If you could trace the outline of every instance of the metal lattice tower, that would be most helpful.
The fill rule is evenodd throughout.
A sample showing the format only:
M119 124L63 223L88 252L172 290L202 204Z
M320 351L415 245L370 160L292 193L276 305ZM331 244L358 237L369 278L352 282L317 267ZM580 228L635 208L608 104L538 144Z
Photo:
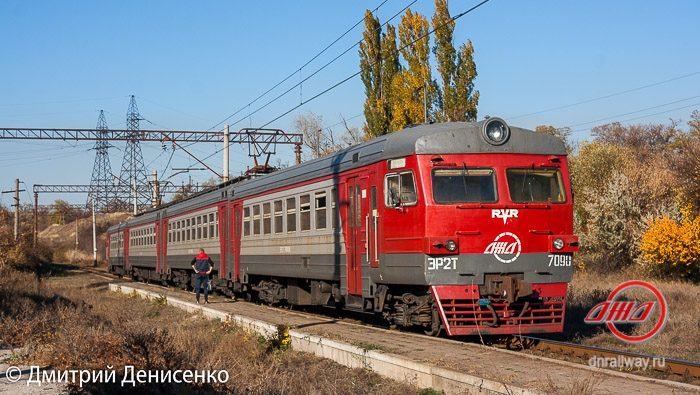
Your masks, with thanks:
M90 192L88 196L88 205L91 205L93 201L97 210L103 210L112 199L117 197L113 194L109 194L109 187L113 185L112 172L108 150L110 145L106 138L106 132L108 128L103 110L100 111L96 128L97 129L99 138L95 143L94 149L96 153L90 186Z
M140 144L141 134L139 130L139 122L142 119L139 114L134 95L132 95L130 101L127 116L127 130L129 131L124 154L120 175L119 183L127 186L131 191L131 193L119 195L121 201L128 205L132 205L135 198L138 207L149 207L151 198L148 186L148 180Z

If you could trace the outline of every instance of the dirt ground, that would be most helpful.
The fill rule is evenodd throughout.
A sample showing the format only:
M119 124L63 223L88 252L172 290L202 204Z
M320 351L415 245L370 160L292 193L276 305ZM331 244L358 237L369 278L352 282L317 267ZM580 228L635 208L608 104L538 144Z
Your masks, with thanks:
M247 317L278 325L284 325L300 331L342 341L363 348L400 356L411 360L465 373L513 386L554 394L597 394L620 393L655 394L664 393L698 393L700 387L690 387L654 380L590 369L584 365L558 362L504 350L464 341L440 338L433 338L420 334L377 328L358 323L353 319L330 316L326 318L318 315L244 302L233 302L222 297L214 297L209 307L222 311ZM192 300L193 296L188 292L156 286L130 282L124 284L182 300Z
M566 318L565 332L560 338L590 345L691 361L700 361L700 319L700 285L687 282L649 278L634 272L611 273L604 275L593 272L576 272L569 288L568 303ZM628 344L614 337L609 330L602 325L589 325L584 323L584 319L589 310L598 303L604 301L615 287L624 282L633 279L645 281L657 287L668 303L668 321L660 334L646 342L639 344ZM626 333L638 335L648 331L659 316L652 314L645 325L622 327ZM649 300L651 293L640 290L625 296Z
M157 300L151 301L109 292L106 280L54 267L53 276L37 284L32 274L4 271L0 276L0 348L13 350L9 358L11 363L24 366L28 365L49 366L60 370L79 369L104 370L107 365L114 366L118 376L123 375L125 365L133 365L135 369L156 370L190 369L195 370L227 370L231 377L225 384L181 385L170 384L142 385L138 391L153 393L327 394L348 393L418 394L420 389L409 384L386 379L366 370L346 368L331 361L286 349L277 339L270 339L247 333L230 324L209 320L198 314L188 314ZM120 387L120 377L115 385L92 383L81 389L73 384L64 389L76 393L104 394L129 393L134 389ZM13 393L15 387L8 387L5 379L0 379L0 392Z

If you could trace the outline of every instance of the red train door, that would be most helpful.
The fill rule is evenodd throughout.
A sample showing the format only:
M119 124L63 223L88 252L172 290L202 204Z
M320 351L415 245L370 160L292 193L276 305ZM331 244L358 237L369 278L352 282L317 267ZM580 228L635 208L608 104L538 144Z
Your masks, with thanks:
M368 236L367 232L369 228L367 223L369 207L369 190L368 192L369 177L365 176L361 177L353 177L348 179L348 230L349 244L347 272L348 294L362 296L362 264L366 260Z
M240 248L242 224L242 203L238 202L233 206L234 216L230 234L233 235L232 247L233 267L231 275L231 279L234 283L240 281Z
M227 262L229 258L229 254L230 236L228 231L230 220L229 204L226 202L218 206L218 233L220 244L220 259L218 272L219 278L226 278L227 273L226 272Z
M168 229L169 223L168 219L163 219L160 223L160 233L157 232L158 241L157 239L159 263L159 273L167 274L167 253L168 237L169 231Z
M123 231L123 250L124 268L125 272L126 272L130 271L129 258L129 247L130 239L129 234L129 230L128 228L124 230Z

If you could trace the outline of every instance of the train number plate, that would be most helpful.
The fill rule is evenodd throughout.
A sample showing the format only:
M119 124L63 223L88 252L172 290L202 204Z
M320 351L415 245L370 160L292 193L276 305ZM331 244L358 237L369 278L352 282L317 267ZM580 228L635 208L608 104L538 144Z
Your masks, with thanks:
M455 270L457 267L458 257L454 256L452 257L427 257L427 266L428 270Z
M568 254L548 254L549 262L548 267L568 267L572 266L572 255Z

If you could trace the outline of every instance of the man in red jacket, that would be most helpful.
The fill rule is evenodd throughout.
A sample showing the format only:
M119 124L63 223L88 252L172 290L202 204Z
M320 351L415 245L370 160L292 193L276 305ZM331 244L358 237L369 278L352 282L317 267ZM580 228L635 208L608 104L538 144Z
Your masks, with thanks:
M213 268L213 262L209 256L205 252L203 248L199 248L199 254L195 257L194 257L191 263L195 274L196 303L200 304L200 290L203 289L205 304L208 304L208 287L209 275Z

